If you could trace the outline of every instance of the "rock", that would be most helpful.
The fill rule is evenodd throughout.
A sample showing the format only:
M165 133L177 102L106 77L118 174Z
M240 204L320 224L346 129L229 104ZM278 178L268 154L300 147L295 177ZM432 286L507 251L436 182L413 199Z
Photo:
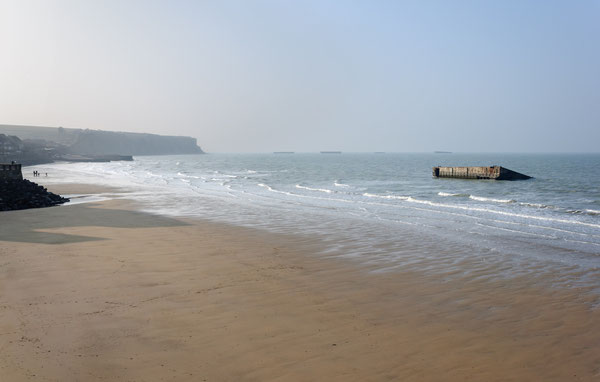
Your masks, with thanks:
M17 210L31 208L35 208L48 207L62 204L68 202L69 198L64 198L59 195L49 192L43 187L35 183L25 179L21 180L13 179L0 179L0 211Z

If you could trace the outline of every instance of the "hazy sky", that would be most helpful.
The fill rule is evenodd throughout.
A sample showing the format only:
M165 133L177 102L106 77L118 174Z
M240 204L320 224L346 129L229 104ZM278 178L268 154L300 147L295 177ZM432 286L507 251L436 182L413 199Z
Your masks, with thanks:
M195 136L207 152L336 151L517 151L521 152L600 151L600 0L403 1L253 0L225 1L108 1L0 0L0 123L57 126Z

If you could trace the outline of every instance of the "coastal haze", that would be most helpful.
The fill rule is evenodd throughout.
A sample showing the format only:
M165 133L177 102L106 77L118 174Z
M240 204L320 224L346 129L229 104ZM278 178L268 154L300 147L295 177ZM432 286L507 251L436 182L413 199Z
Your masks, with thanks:
M325 150L415 152L439 150L470 152L597 152L600 139L600 76L599 25L600 6L597 1L492 3L486 2L341 2L215 1L211 2L111 1L3 1L0 5L0 85L0 123L193 136L207 152L321 151Z
M596 1L563 2L391 1L0 1L0 381L6 381L354 381L597 381L600 375L600 148L600 3Z

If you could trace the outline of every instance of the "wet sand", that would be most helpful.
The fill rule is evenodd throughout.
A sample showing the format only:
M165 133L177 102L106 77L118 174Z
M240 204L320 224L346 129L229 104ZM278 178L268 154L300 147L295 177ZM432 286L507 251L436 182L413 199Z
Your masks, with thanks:
M543 286L543 280L515 279L492 282L479 280L476 275L461 279L427 275L412 271L377 273L347 261L316 256L320 244L306 237L285 236L211 222L173 219L139 212L131 203L123 200L0 213L0 381L87 381L94 380L137 381L303 381L324 380L353 381L596 381L600 380L600 313L592 307L593 296L581 289L554 289ZM69 185L62 185L60 192L69 193Z

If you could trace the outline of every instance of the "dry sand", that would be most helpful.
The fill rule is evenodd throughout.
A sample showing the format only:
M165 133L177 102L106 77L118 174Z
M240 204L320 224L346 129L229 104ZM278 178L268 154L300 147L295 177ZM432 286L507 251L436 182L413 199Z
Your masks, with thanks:
M125 200L0 213L0 381L275 381L459 381L600 381L600 314L592 309L584 291L543 288L530 279L515 279L502 282L479 281L475 278L446 280L413 272L370 273L368 269L341 260L320 258L315 255L318 244L305 238L284 236L208 222L183 221L137 212Z

